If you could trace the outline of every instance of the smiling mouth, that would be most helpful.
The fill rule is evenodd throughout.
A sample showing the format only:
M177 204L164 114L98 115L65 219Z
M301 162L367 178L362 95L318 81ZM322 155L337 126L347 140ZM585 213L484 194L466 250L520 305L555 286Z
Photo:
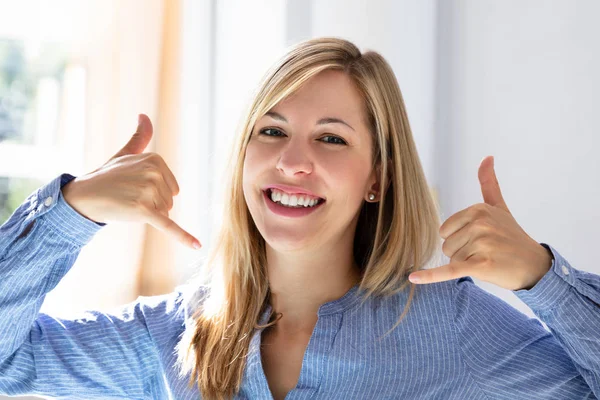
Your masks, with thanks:
M269 201L281 206L288 208L295 209L293 208L299 209L306 208L308 209L319 206L325 202L325 199L319 198L315 200L309 200L309 196L297 195L290 195L286 193L287 197L280 197L273 200L272 189L268 189L264 191ZM295 205L291 205L295 203Z

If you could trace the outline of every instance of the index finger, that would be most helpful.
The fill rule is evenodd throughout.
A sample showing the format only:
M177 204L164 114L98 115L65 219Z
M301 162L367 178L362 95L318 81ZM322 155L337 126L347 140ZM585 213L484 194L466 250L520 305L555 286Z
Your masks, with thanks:
M196 249L200 247L200 241L183 229L176 223L168 217L160 213L149 210L148 209L147 222L158 229L167 233L183 244L192 248ZM197 242L198 247L194 246Z

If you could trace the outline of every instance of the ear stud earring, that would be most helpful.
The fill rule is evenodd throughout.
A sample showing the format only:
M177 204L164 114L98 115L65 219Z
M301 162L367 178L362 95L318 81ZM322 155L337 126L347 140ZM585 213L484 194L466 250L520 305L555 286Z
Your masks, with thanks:
M375 194L371 193L370 193L368 197L369 199L369 200L373 201L375 198L376 197Z

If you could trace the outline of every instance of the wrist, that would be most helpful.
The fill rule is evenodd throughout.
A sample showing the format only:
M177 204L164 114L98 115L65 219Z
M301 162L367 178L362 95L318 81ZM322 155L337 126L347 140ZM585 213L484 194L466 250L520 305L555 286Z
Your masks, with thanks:
M62 195L66 203L74 210L79 214L85 218L96 223L104 223L95 219L90 215L89 211L86 210L82 200L83 198L83 191L81 190L82 180L79 178L75 178L75 179L65 184L61 189Z
M537 271L530 283L524 286L522 289L529 290L533 288L546 274L550 269L553 263L554 257L551 251L546 247L538 243L539 251L539 261L534 263L535 266L534 270Z

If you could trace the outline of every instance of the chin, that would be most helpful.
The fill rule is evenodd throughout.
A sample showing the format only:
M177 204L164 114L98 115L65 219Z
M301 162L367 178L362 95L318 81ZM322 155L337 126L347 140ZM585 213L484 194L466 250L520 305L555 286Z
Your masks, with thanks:
M304 233L284 231L283 229L279 229L275 232L270 231L265 233L263 230L259 229L266 243L275 250L282 252L288 252L300 250L311 246L314 241L314 233L308 232Z

